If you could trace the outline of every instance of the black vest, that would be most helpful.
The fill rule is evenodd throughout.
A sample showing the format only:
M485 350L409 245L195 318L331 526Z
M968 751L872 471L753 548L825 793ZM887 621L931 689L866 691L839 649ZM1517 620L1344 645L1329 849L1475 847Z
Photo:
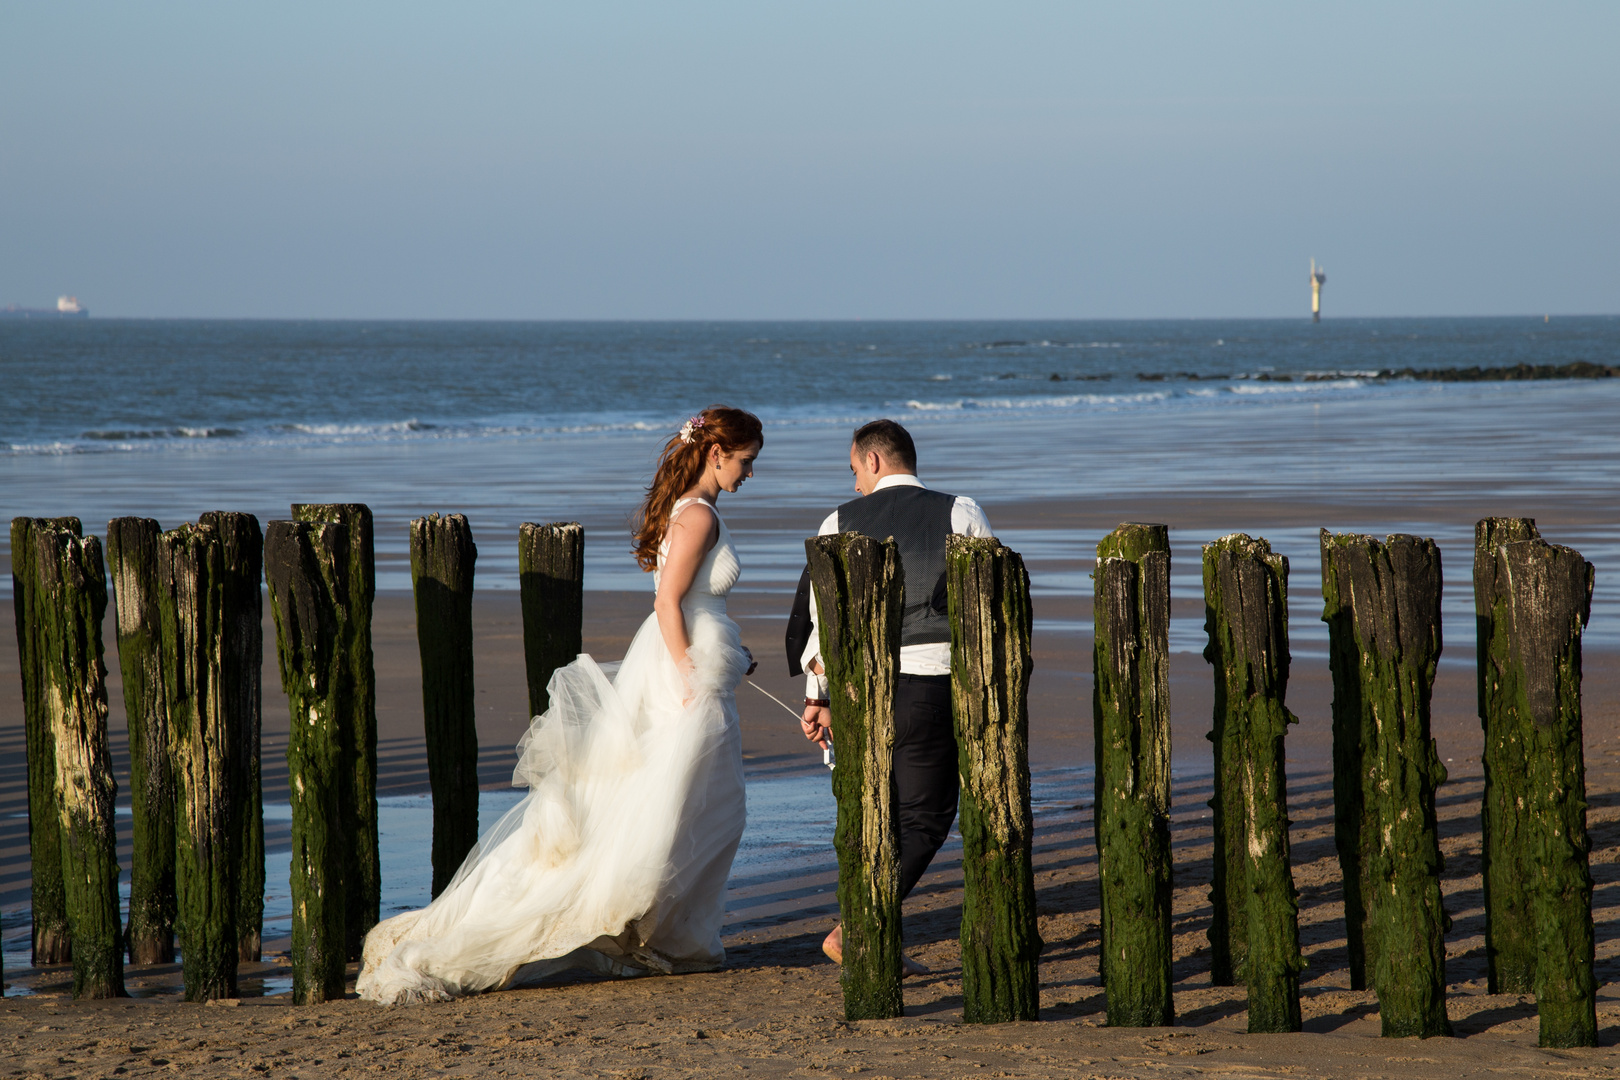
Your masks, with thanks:
M887 487L838 507L839 532L856 532L880 540L893 537L898 547L906 585L901 635L902 646L947 642L951 640L946 598L946 540L951 531L951 518L956 496L911 485Z

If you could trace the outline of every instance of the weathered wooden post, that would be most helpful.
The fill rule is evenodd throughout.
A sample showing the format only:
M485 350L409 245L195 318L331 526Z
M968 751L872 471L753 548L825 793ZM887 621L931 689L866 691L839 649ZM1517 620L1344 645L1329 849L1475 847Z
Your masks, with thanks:
M1038 959L1042 946L1037 924L1032 859L1034 829L1030 799L1027 692L1031 669L1032 612L1028 576L1020 556L995 540L952 535L947 539L947 600L952 633L952 698L957 727L961 792L959 816L963 846L964 892L961 931L965 1022L990 1023L1039 1019Z
M117 640L128 729L132 824L132 857L127 943L130 962L139 966L173 962L176 907L174 815L175 793L169 758L167 701L162 660L162 597L166 589L161 571L159 522L149 519L125 516L108 522L107 551L117 611Z
M56 813L56 755L44 686L44 653L39 636L42 630L37 539L42 532L65 528L75 536L82 535L79 518L16 518L11 521L11 550L14 612L23 692L31 868L32 964L37 967L67 963L72 957L62 873L62 859Z
M522 523L519 536L519 568L530 717L542 714L549 708L548 683L554 671L572 661L583 649L583 584L584 530L577 522L546 524Z
M1531 882L1523 876L1519 861L1529 823L1525 785L1527 780L1526 733L1520 729L1503 684L1512 661L1508 626L1509 582L1497 579L1497 549L1506 544L1540 537L1533 520L1525 518L1485 518L1476 523L1473 577L1476 610L1478 710L1484 734L1482 760L1484 775L1481 827L1487 978L1489 993L1534 993L1537 952L1530 897Z
M903 1014L898 820L893 788L894 704L904 592L903 570L896 544L853 533L807 539L804 545L819 611L821 653L828 677L832 731L839 762L831 777L838 811L835 841L839 865L838 894L843 935L842 982L846 1020L895 1018Z
M1095 588L1094 700L1096 792L1094 816L1102 899L1102 970L1110 1026L1156 1026L1173 1024L1171 904L1172 867L1169 831L1171 745L1168 679L1169 576L1170 558L1167 526L1126 522L1098 543Z
M422 675L427 762L434 809L432 852L432 895L437 896L451 880L478 837L478 748L476 727L471 608L476 549L467 519L461 514L431 515L411 521L410 552Z
M257 685L257 673L242 670L248 664L241 637L259 637L257 623L249 630L239 581L241 551L228 556L223 532L207 520L169 530L160 537L160 569L166 588L161 600L163 669L168 710L170 757L175 793L176 878L181 959L187 1000L198 1001L237 996L236 973L243 945L242 903L252 880L244 881L243 852L253 846L247 811L253 804L243 763L248 742L257 729L256 695L243 684Z
M1203 655L1214 667L1213 743L1215 747L1214 848L1214 918L1209 934L1214 966L1227 985L1239 979L1247 984L1250 1033L1300 1031L1299 974L1303 967L1297 924L1297 895L1291 875L1284 746L1288 724L1298 722L1285 705L1290 658L1287 630L1288 559L1272 551L1267 541L1235 533L1203 546L1203 575L1209 643Z
M1504 722L1519 731L1524 745L1524 811L1515 863L1528 884L1536 956L1535 983L1542 1047L1597 1046L1595 940L1591 903L1593 885L1588 864L1581 699L1581 633L1589 617L1595 570L1576 550L1532 539L1497 546L1495 582L1504 590L1507 655L1497 686Z
M347 683L347 658L342 654L343 630L339 609L349 597L350 540L343 523L271 521L265 540L265 573L277 635L278 662L283 687L288 697L291 723L287 753L292 820L292 854L291 861L293 1002L312 1005L343 996L345 990L346 908L340 796L344 788L342 727L348 706L343 697Z
M374 661L372 645L372 615L375 596L375 563L372 513L365 504L295 504L290 508L294 521L337 521L347 525L349 546L348 594L338 611L346 666L348 715L342 718L340 731L343 742L343 787L339 797L343 811L346 895L346 925L348 960L359 960L366 934L379 919L381 879L377 798L377 730Z
M59 833L61 871L73 965L74 998L123 997L123 951L114 811L116 788L107 733L108 706L101 629L108 601L101 543L96 537L80 538L72 528L46 528L36 531L38 645L43 663L42 684L55 754L55 819Z
M1430 704L1436 665L1442 648L1440 604L1442 582L1440 552L1432 540L1394 534L1382 542L1368 536L1320 532L1325 623L1329 628L1333 699L1335 831L1344 884L1346 919L1353 986L1364 987L1369 970L1379 1001L1384 1037L1447 1035L1444 935L1449 923L1442 904L1434 793L1447 776L1430 735Z
M238 867L234 881L237 899L238 959L255 963L261 956L265 877L261 766L263 635L263 532L255 515L218 511L201 514L199 524L213 528L223 548L219 579L221 622L219 662L221 705L233 736L232 787L232 828L236 838Z

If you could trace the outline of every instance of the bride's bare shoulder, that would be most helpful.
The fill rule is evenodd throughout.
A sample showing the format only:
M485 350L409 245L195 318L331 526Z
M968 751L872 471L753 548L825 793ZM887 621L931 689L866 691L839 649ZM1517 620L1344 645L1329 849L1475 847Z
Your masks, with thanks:
M718 535L718 516L709 504L699 499L693 499L678 507L671 517L667 529L672 549L678 539L689 541L700 540L705 550L712 546Z

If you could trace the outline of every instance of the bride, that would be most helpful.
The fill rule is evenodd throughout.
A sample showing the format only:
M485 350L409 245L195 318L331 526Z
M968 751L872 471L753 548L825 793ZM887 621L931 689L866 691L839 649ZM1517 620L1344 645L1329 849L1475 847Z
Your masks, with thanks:
M382 921L367 934L357 989L361 997L381 1003L439 1000L516 985L575 966L620 975L714 970L725 960L720 938L726 879L745 824L745 799L735 687L754 664L726 610L726 596L740 575L736 552L714 505L721 490L735 492L749 476L763 440L761 422L750 413L716 405L691 418L666 445L636 522L635 553L640 566L655 573L656 600L614 676L586 654L553 674L548 712L535 718L520 744L513 784L530 792L483 835L445 890L425 908Z

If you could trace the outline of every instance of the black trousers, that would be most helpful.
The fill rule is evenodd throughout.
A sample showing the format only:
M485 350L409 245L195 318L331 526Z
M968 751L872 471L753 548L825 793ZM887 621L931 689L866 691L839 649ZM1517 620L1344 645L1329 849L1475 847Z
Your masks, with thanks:
M953 717L949 676L925 676L898 674L895 698L896 737L893 762L900 842L900 892L902 899L912 890L947 837L957 812L959 789L958 756Z

